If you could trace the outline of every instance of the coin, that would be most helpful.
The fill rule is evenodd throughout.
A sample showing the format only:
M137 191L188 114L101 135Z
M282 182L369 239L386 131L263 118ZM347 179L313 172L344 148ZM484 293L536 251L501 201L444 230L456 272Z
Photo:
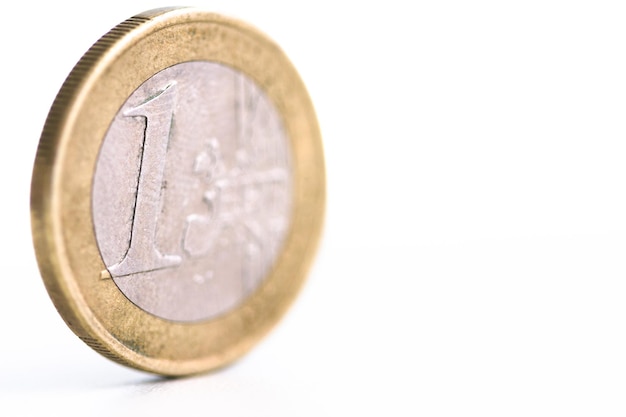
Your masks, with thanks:
M298 74L279 47L257 30L236 20L192 8L155 9L128 19L103 36L79 61L59 91L44 126L34 166L31 193L31 214L33 238L41 274L54 304L66 323L84 342L108 358L129 366L162 375L182 375L203 372L228 364L246 353L273 327L294 300L305 279L321 234L325 194L324 163L319 129L311 101Z

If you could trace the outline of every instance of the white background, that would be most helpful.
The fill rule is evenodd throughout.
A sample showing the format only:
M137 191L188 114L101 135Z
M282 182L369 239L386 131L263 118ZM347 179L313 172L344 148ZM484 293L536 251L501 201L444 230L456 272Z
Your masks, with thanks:
M0 290L0 415L90 415L323 416L327 415L512 416L619 416L626 412L626 9L620 1L456 1L384 2L204 1L194 5L246 20L266 32L283 47L301 73L316 106L325 142L328 179L327 221L321 250L303 293L285 319L255 350L232 367L206 376L170 381L119 366L99 356L75 337L58 316L40 280L30 239L29 214L30 175L40 132L56 92L81 54L112 26L138 12L167 4L151 1L58 2L14 2L0 11L0 114L2 145L0 156L2 286Z

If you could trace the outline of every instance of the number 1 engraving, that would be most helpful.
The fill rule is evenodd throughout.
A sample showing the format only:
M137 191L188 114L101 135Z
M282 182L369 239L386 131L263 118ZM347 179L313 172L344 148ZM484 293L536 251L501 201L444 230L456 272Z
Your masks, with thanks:
M123 276L176 266L182 261L180 256L161 254L154 244L162 197L161 189L165 167L165 162L170 133L176 94L176 85L173 81L163 90L145 102L125 112L124 116L144 118L146 124L144 133L141 162L139 169L139 176L129 246L122 261L108 268L112 276Z

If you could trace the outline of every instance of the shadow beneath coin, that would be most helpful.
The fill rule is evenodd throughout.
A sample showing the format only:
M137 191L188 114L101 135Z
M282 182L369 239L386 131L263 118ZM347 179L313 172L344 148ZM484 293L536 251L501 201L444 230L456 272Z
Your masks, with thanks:
M166 392L170 392L193 389L200 386L202 390L213 387L207 391L218 391L231 388L234 384L232 381L233 374L228 371L237 367L238 362L203 374L192 375L184 377L163 377L155 376L150 380L146 380L141 383L133 385L132 391L139 396L145 396L160 395Z
M38 352L36 357L25 352L16 353L11 362L0 360L0 397L5 393L58 393L108 391L118 390L129 391L139 396L150 395L160 392L175 390L184 385L193 386L200 382L205 385L206 379L216 378L226 370L237 366L232 364L204 375L177 378L154 375L126 367L105 359L85 348L81 349L76 348L75 355L55 355L51 352ZM213 381L212 384L224 388L226 383Z
M232 365L206 374L180 378L154 380L152 383L137 384L124 391L124 395L120 396L119 405L125 409L140 410L145 415L179 415L188 414L193 415L209 404L215 415L225 412L230 415L258 415L259 409L272 410L271 414L286 415L294 415L296 412L283 412L291 406L287 400L280 395L286 387L272 380L272 376L251 371L252 363L242 364L244 359Z
M7 365L0 363L0 393L28 393L39 392L43 393L68 392L78 392L146 385L162 382L164 378L129 369L108 361L93 357L87 362L79 362L74 359L64 358L46 358L41 356L27 361L15 362Z
M242 415L255 415L259 408L273 409L277 414L294 415L284 408L290 406L281 395L285 386L273 380L274 374L261 371L253 365L244 358L234 364L206 374L177 378L159 377L124 367L102 358L84 346L85 350L75 349L70 353L64 352L56 357L50 352L39 352L38 357L33 357L33 352L16 353L9 364L8 356L0 357L0 415L13 415L2 411L20 409L21 415L37 415L42 404L54 414L55 410L62 411L65 416L85 416L85 410L92 410L88 415L167 415L196 414L199 408L211 404L212 410L226 410L229 414Z

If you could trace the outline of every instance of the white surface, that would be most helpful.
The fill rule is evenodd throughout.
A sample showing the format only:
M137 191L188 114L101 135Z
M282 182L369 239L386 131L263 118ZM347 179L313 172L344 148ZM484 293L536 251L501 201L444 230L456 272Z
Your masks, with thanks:
M71 334L53 308L38 275L30 240L28 201L30 173L40 131L50 105L65 76L87 48L113 25L137 12L162 5L147 1L125 2L30 4L4 6L0 28L3 151L0 155L0 183L3 204L0 222L4 285L0 295L0 415L167 415L318 416L322 415L521 416L617 416L626 413L626 269L624 261L626 252L626 10L621 1L431 2L278 2L205 1L196 5L251 21L281 44L302 74L316 105L326 144L329 190L327 225L322 249L302 296L276 330L242 361L216 374L181 380L163 380L118 366L99 356Z

